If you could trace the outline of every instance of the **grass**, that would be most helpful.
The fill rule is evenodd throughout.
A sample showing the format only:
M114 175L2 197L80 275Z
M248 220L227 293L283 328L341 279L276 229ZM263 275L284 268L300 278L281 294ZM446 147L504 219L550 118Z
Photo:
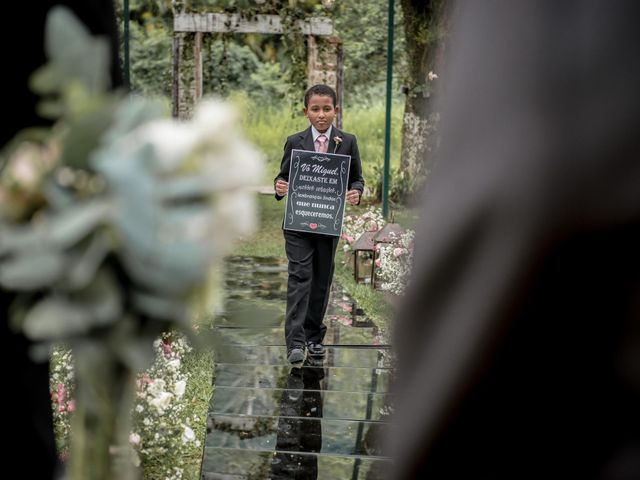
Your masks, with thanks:
M202 421L199 429L193 428L202 445L204 445L206 431L205 433L206 418L209 407L209 402L213 392L213 353L212 349L205 349L195 350L184 356L185 371L189 372L189 377L185 394L185 400L189 406L188 409L202 419ZM184 474L184 479L198 479L200 475L201 456L202 450L199 449L183 461L185 465Z
M284 241L281 227L284 215L285 201L277 201L273 195L258 195L258 209L260 221L257 230L250 236L239 239L232 253L235 255L265 257L269 256L276 257L280 257L285 255L284 246Z
M244 131L249 140L265 153L267 161L263 183L270 185L278 172L282 158L285 140L287 136L308 127L308 122L302 113L302 98L300 104L300 113L293 116L289 106L277 107L256 105L243 94L235 94L230 98L242 113ZM368 185L372 187L380 181L379 176L384 162L385 112L384 102L361 107L349 108L343 112L343 130L356 135L362 163L364 177ZM395 105L392 109L392 126L390 140L390 166L396 169L399 165L401 142L402 109L400 105Z

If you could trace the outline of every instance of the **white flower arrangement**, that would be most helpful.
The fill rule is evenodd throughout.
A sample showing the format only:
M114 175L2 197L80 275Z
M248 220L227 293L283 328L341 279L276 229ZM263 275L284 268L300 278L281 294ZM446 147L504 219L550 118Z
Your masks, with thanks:
M343 242L342 250L346 253L351 252L353 243L366 231L377 231L385 225L385 221L380 208L373 207L369 207L363 214L357 215L353 213L344 216L341 238Z
M156 472L157 478L168 479L181 479L185 459L198 454L201 443L193 429L196 425L201 428L205 423L205 419L189 411L185 399L184 394L188 379L183 366L183 358L191 349L182 335L164 335L161 340L155 342L156 350L156 358L153 366L138 377L138 385L134 411L133 431L129 439L131 445L139 456L144 472L154 468L164 470Z
M413 260L413 245L415 233L412 229L398 235L390 232L390 243L381 245L378 256L375 263L377 268L377 273L381 281L380 288L398 295L403 295L409 283L410 279Z
M55 436L57 445L57 449L61 458L66 458L69 453L70 418L75 410L75 385L73 363L73 359L70 349L59 346L52 350L49 376L53 415Z
M31 83L43 99L41 110L57 123L50 130L22 132L0 155L0 288L13 292L10 324L19 328L45 352L58 342L70 346L75 360L75 401L71 435L69 480L136 477L112 452L126 452L130 403L137 373L149 367L154 357L153 340L171 329L192 334L191 322L197 306L208 306L207 298L214 293L210 281L214 270L237 236L248 232L255 224L254 194L245 187L260 183L264 158L241 134L239 117L230 105L220 100L206 99L197 106L193 119L184 123L170 118L161 102L108 91L109 47L106 38L93 37L66 7L52 7L47 20L46 49L50 62L36 73ZM177 402L184 378L174 378L161 395L153 397L155 411L167 413ZM70 409L64 402L69 390L56 391L59 408ZM166 367L180 371L180 358L168 359ZM180 433L190 438L185 422L180 423ZM141 434L140 445L145 445L145 436Z
M153 472L154 478L165 480L181 480L185 464L185 459L199 455L201 443L192 427L197 426L200 431L205 422L203 416L189 411L184 395L188 379L183 367L184 356L192 350L182 335L173 334L164 336L154 343L156 355L152 366L138 376L135 401L132 413L133 417L132 431L128 437L128 442L133 451L129 457L147 473ZM70 349L59 347L53 351L50 388L54 413L54 425L59 451L63 458L67 458L72 431L70 426L75 404L74 391L73 357Z

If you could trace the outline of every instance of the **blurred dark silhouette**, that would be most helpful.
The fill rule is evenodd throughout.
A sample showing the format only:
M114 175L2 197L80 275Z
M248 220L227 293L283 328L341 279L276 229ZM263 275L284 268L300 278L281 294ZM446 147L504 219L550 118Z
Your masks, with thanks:
M399 364L397 430L390 443L395 452L395 479L582 479L630 480L640 478L640 27L640 1L520 1L459 1L449 13L451 28L441 80L441 149L425 191L416 239L413 279L395 326L395 342Z
M7 318L13 299L12 292L0 290L0 334L4 344L2 352L7 378L4 379L6 392L5 425L3 432L8 448L3 455L6 459L3 466L6 471L13 471L22 478L47 479L55 478L58 474L49 385L49 363L34 362L29 354L30 342L22 335L9 328ZM9 2L3 6L3 19L17 27L2 29L2 42L5 51L3 59L5 67L2 84L5 101L5 119L0 130L0 146L4 146L18 132L27 127L49 125L49 121L38 116L35 109L38 98L29 88L28 80L32 73L46 62L44 47L45 22L48 11L55 5L67 5L94 34L108 35L112 45L112 84L118 87L122 82L119 68L117 27L112 0L59 0L61 1Z

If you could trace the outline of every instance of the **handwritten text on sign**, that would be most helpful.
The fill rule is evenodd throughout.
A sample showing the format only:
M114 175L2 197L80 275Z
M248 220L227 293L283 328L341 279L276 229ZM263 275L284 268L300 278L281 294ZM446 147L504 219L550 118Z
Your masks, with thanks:
M293 149L291 159L289 177L289 187L285 215L284 228L288 230L311 232L337 236L341 234L349 170L351 157L346 155L323 153Z

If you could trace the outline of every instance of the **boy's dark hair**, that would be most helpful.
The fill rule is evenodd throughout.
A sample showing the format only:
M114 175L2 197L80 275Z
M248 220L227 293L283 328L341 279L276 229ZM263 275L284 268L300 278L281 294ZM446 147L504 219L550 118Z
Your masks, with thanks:
M307 108L311 96L316 95L323 96L327 96L331 97L333 102L333 106L336 107L337 105L337 95L334 89L324 84L316 84L308 89L305 94L304 99L304 107Z

